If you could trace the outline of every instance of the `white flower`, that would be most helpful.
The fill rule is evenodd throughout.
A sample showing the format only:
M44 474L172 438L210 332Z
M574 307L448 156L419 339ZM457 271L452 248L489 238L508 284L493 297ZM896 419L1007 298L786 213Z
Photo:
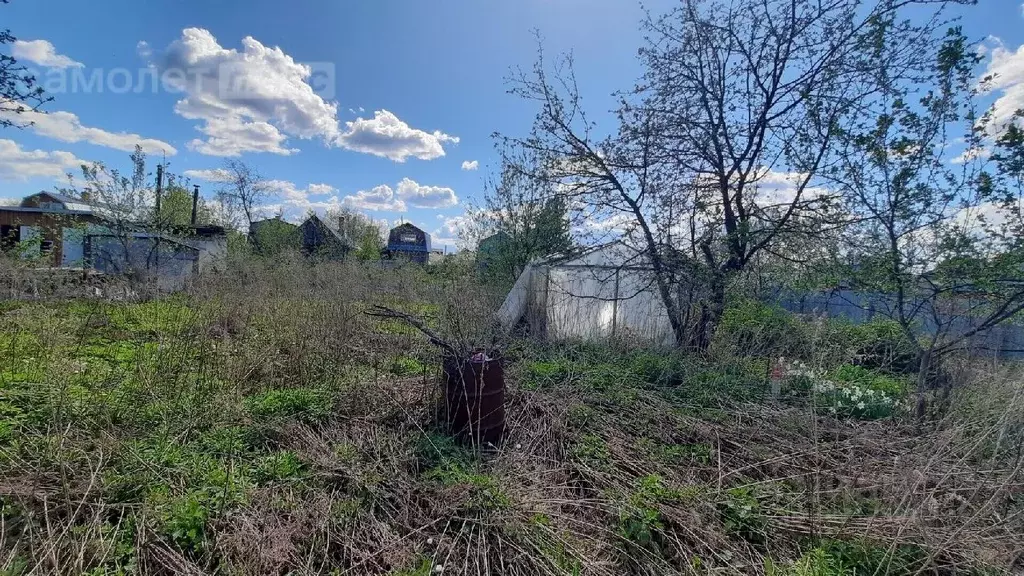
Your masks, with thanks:
M857 404L857 408L860 410L864 410L865 408L865 404L864 402L860 402Z

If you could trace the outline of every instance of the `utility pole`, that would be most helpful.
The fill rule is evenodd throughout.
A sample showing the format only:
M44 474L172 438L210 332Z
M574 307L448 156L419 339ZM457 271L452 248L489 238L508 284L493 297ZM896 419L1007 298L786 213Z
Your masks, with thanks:
M163 184L164 168L162 164L157 164L156 182L156 186L155 209L156 210L155 219L159 226L161 218L161 204Z
M192 226L195 227L197 220L197 208L199 196L200 185L194 185L194 189L192 202L191 223Z

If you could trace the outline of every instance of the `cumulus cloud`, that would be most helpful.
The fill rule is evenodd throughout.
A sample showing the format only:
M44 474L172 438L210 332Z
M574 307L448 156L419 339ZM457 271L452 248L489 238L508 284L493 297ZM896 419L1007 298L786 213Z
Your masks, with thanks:
M444 208L458 205L458 199L453 189L445 187L421 185L408 178L403 178L397 187L397 197L414 207L421 208Z
M329 143L338 137L337 104L325 101L308 83L313 69L296 61L278 47L269 48L250 36L242 39L242 50L224 48L208 30L188 27L177 40L158 53L153 53L152 63L171 87L184 92L186 96L176 104L175 111L186 118L205 122L199 129L208 138L191 142L189 148L208 155L236 156L244 152L264 152L290 154L296 151L283 145L288 135L304 139L320 138ZM150 50L145 44L139 51L144 55Z
M759 205L765 207L791 204L795 200L799 185L806 180L808 174L795 172L783 172L762 168L756 179L754 202ZM828 194L827 189L807 185L803 190L801 196L801 201L807 201L822 197Z
M397 198L391 187L387 185L379 185L368 191L360 191L355 194L347 196L343 199L342 204L345 208L353 210L374 211L383 211L404 212L408 209L405 203L402 199Z
M322 183L316 184L310 184L307 189L311 195L325 195L333 193L337 191L335 187L328 184Z
M183 175L189 178L203 180L211 182L228 182L233 178L229 171L222 169L193 169L184 171Z
M166 142L157 139L145 138L137 134L124 132L112 132L99 128L83 125L78 116L70 112L60 111L45 113L34 111L23 105L17 104L9 100L4 100L0 110L0 118L23 123L31 123L27 128L39 135L69 143L87 142L96 145L126 151L134 151L135 145L140 145L147 154L164 154L171 157L178 152L173 146ZM15 112L18 107L22 112Z
M336 194L322 200L312 200L310 196L322 196L323 184L312 184L302 189L289 180L270 180L264 183L274 201L273 205L262 207L268 211L274 211L281 210L287 216L294 219L300 217L310 211L324 212L328 210L339 210L342 206L342 201Z
M411 127L388 110L377 110L372 119L357 118L353 121L346 122L346 129L336 140L337 144L346 149L387 158L397 162L403 162L411 156L425 161L445 156L444 143L458 144L460 138L437 131L430 133Z
M463 161L462 166L461 164L461 169L465 171L473 171L477 170L479 166L479 162L476 160L471 161Z
M70 171L78 170L82 165L88 163L69 152L61 151L23 150L20 145L12 140L0 139L0 179L11 180L25 180L38 177L61 179Z
M988 65L983 77L982 88L989 92L999 92L998 96L991 108L991 116L992 124L995 130L1001 130L1010 121L1017 110L1024 108L1024 45L1019 46L1016 50L1010 50L997 39L992 39L995 44L988 52L990 56Z
M58 54L53 44L45 40L34 40L30 41L16 40L12 46L12 56L19 61L30 62L40 66L57 69L76 68L81 68L85 65L65 55Z
M235 117L207 119L205 124L198 130L207 135L207 139L194 139L187 143L188 149L206 155L226 157L236 157L245 152L265 152L283 155L289 155L299 152L294 148L287 148L282 145L288 139L272 125L266 122L248 122Z

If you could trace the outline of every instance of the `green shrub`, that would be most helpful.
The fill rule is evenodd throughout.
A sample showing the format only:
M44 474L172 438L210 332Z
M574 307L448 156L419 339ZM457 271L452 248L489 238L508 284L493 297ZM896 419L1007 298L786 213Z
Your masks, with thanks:
M401 376L419 375L425 373L427 369L426 365L418 359L406 356L401 356L394 359L389 368L390 372L396 375Z
M859 324L854 324L845 319L833 319L828 322L826 331L821 343L823 350L841 362L851 362L864 367L878 370L891 374L908 374L917 371L918 359L915 345L906 335L897 321L886 319L881 319Z
M637 351L628 359L630 370L646 382L658 386L672 386L681 383L685 369L683 362L676 354L668 353L659 353L644 351Z
M183 551L195 554L202 552L206 538L205 531L209 513L200 494L193 493L177 499L173 499L165 505L159 518L161 531L166 537Z
M642 547L651 549L657 547L658 532L664 529L664 522L657 505L676 502L681 498L680 492L667 487L662 477L652 474L639 479L635 491L630 495L626 506L620 511L617 528L617 533L624 539Z
M908 381L855 365L843 365L827 373L818 372L798 362L792 366L784 382L784 393L791 398L813 398L815 405L835 416L869 420L889 417L898 411L910 385Z
M835 381L858 385L860 387L883 393L893 397L902 397L909 389L910 385L908 381L862 367L847 364L839 367L832 371L830 378Z
M680 385L671 391L671 395L687 406L708 407L760 400L765 396L767 389L768 361L764 359L754 359L734 358L727 362L697 364L690 366L683 377Z
M572 457L580 462L597 469L604 470L610 468L611 462L611 454L606 442L603 438L595 434L585 434L573 446L571 452Z
M535 390L556 385L563 382L568 379L573 370L571 365L567 360L558 358L544 361L529 362L525 367L523 380L524 388Z
M754 300L744 299L727 307L715 332L714 347L718 352L728 355L753 356L767 356L806 357L810 352L810 342L807 325L796 316L777 306L768 305Z

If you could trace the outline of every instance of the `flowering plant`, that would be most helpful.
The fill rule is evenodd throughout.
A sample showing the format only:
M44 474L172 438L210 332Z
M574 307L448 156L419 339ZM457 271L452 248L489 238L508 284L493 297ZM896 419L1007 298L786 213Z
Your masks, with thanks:
M785 368L785 376L791 392L797 394L808 393L816 406L835 416L862 419L878 419L892 416L896 412L903 410L906 386L900 380L872 372L866 369L853 366L844 366L829 373L816 370L799 361L787 364L780 358L780 362Z

